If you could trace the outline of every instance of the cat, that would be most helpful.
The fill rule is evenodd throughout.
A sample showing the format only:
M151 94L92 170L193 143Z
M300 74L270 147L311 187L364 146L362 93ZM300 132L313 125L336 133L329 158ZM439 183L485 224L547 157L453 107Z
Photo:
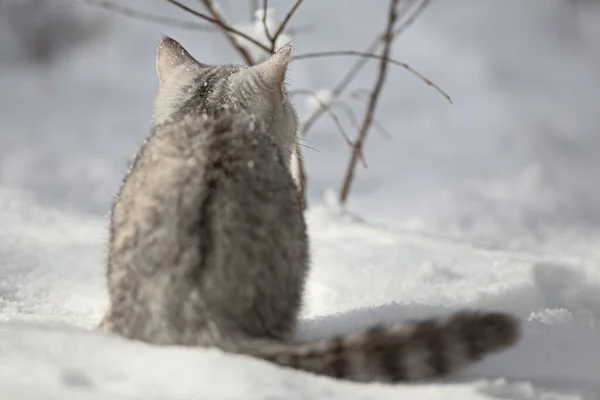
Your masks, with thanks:
M177 41L164 36L157 49L158 94L155 101L154 130L138 154L114 202L111 218L108 268L110 308L99 328L127 337L160 345L209 346L266 360L279 365L345 380L395 382L442 376L487 354L515 344L519 337L519 321L513 315L497 312L463 311L441 318L370 327L364 331L305 343L293 341L310 259L306 226L297 187L289 171L298 139L298 119L284 87L292 46L285 45L264 62L250 67L230 65L211 66L196 61Z

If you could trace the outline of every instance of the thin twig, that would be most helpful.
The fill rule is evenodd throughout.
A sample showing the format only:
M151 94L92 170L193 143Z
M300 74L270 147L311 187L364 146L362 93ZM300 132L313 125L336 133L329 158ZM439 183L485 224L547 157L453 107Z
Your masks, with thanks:
M273 53L275 49L273 43L274 43L274 39L269 30L267 23L268 0L263 0L263 12L262 21L265 34L271 44L271 53Z
M388 140L393 139L393 135L391 133L381 122L374 118L372 126L382 135L382 137ZM362 101L368 102L370 93L365 89L363 90L359 90L352 92L351 97L357 100ZM361 97L361 94L365 94L365 98ZM345 104L348 108L351 108Z
M282 33L296 11L301 4L303 0L297 0L288 12L271 40L272 46L272 51L275 51L275 45L277 40Z
M164 0L187 12L197 17L216 25L229 34L227 36L234 47L242 54L247 54L244 57L247 62L251 62L252 60L245 49L243 49L231 35L236 35L245 39L268 52L270 50L261 43L254 39L248 35L233 28L223 21L218 12L210 0L203 0L204 4L214 17L209 16L183 4L177 0Z
M405 32L409 28L429 5L431 2L431 0L423 0L414 10L412 14L406 19L405 19L403 23L397 26L394 30L394 36L398 36Z
M215 22L218 26L222 28L223 32L233 47L240 55L245 61L247 65L253 65L254 61L252 57L246 49L238 43L238 42L232 34L233 32L227 29L228 25L218 11L211 0L202 0L202 2L206 8L212 16ZM174 1L172 0L166 0L169 1Z
M378 101L384 85L389 64L387 60L389 60L394 36L394 28L397 18L397 9L400 0L391 0L386 29L385 36L384 46L379 64L379 70L375 85L370 97L365 116L357 137L355 141L353 150L345 175L340 193L340 203L346 203L353 180L357 163L366 137L373 120Z
M350 105L343 101L339 100L332 100L329 106L332 111L337 108L338 109L345 114L346 117L349 121L352 126L358 128L359 124L354 111ZM388 140L393 139L393 135L391 133L381 122L374 118L373 121L372 126L381 134L383 138ZM354 91L350 96L354 99L362 101L368 101L369 91L364 88L364 94L368 97L364 98L359 97L359 91ZM293 96L297 92L293 90L289 93ZM300 89L297 94L302 94ZM364 153L363 156L364 159Z
M169 26L182 29L198 31L214 31L218 30L214 26L202 24L190 21L167 17L145 11L127 7L115 3L111 1L103 0L78 0L86 5L106 10L121 15L125 17L143 21L153 23Z
M359 58L356 62L341 79L332 91L333 98L336 98L340 96L352 82L369 60L368 58ZM430 0L424 0L406 20L395 29L394 36L398 36L404 32L411 25L430 3ZM310 129L323 114L324 110L317 110L309 120L305 121L303 128L303 135L305 136ZM365 49L365 53L372 53L378 50L383 43L385 35L382 34L375 38L373 42ZM402 11L409 10L407 8ZM398 15L404 15L404 13Z
M359 60L351 67L347 73L334 88L332 91L332 96L335 98L340 96L350 84L358 74L362 68L366 65L369 60L368 58L359 58ZM303 126L303 135L305 135L324 112L324 110L318 110L312 114L311 118L306 121ZM377 40L369 46L366 51L370 53L378 47L379 41Z
M439 92L448 102L452 104L451 98L444 90L420 73L414 69L408 64L388 57L384 55L383 56L365 52L352 50L341 50L337 51L326 51L322 52L308 53L297 55L291 58L292 61L304 59L338 56L356 56L366 58L376 59L386 63L396 65L405 69Z
M299 94L311 96L315 100L319 103L319 107L326 110L326 111L330 116L347 145L353 148L354 146L353 142L347 134L339 118L330 105L320 99L315 91L304 89L296 89L290 94ZM364 167L368 167L364 158L361 153L360 159Z

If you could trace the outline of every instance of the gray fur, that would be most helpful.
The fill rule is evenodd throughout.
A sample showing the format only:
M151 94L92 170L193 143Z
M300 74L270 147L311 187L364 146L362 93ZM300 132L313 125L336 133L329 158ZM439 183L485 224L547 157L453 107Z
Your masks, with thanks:
M282 86L291 48L284 48L263 64L249 68L236 66L208 66L198 63L175 41L165 37L159 46L157 64L160 86L155 109L155 129L139 153L117 196L112 212L108 264L108 278L111 307L99 328L134 339L165 345L214 346L226 351L254 356L281 365L338 378L360 381L404 381L443 375L488 353L511 345L517 341L519 326L517 319L502 313L464 312L440 319L377 327L362 332L306 343L291 342L296 325L309 263L308 241L301 203L289 169L297 138L297 119Z

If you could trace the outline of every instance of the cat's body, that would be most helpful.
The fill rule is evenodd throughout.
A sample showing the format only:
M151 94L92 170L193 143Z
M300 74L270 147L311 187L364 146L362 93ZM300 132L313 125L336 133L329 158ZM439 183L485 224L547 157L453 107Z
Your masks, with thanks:
M278 107L260 106L252 110L251 97L265 97L271 90L251 82L265 79L259 71L232 66L209 67L197 65L179 44L166 38L159 45L157 66L161 80L160 92L156 100L155 118L157 125L154 132L144 145L122 187L112 213L108 276L110 290L113 297L109 320L113 330L129 337L164 344L206 345L218 340L222 332L250 338L269 338L280 340L290 335L294 329L308 263L307 237L297 191L288 171L296 136L296 115L277 85L272 95ZM249 97L246 104L234 103L222 82L237 74L243 77L237 87ZM272 69L276 70L278 60L274 57Z
M210 67L198 63L175 41L165 38L159 46L157 61L160 89L156 102L154 132L142 149L124 182L113 208L109 254L108 276L111 307L101 326L105 330L152 343L218 347L227 351L251 355L282 365L339 378L363 381L394 381L418 379L445 374L488 353L513 344L518 337L518 322L510 316L498 313L458 313L444 320L432 320L372 328L366 331L310 343L292 343L309 262L308 240L301 204L289 168L297 138L297 123L295 113L282 87L291 48L285 47L266 62L250 68L230 66Z
M209 335L224 331L252 337L281 339L292 332L300 301L308 254L305 229L296 189L272 139L260 129L262 125L241 114L227 112L215 119L199 116L185 117L180 121L160 127L145 146L125 184L113 211L113 220L109 280L113 286L118 281L119 293L133 298L113 302L111 320L125 336L163 344L200 345L210 343ZM155 157L161 162L138 165L147 157ZM255 287L244 282L262 282Z

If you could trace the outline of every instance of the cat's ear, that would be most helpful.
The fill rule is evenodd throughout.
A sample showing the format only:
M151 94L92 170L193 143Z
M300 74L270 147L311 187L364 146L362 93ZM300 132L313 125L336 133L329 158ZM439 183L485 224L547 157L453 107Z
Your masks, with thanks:
M279 49L268 59L261 63L247 69L247 73L251 74L258 78L265 86L275 89L282 89L284 84L289 62L291 57L292 47L292 43L290 42Z
M185 50L181 44L169 37L164 36L159 43L157 48L156 63L156 69L159 80L159 84L162 85L175 70L179 66L186 63L191 63L198 64L198 62Z

